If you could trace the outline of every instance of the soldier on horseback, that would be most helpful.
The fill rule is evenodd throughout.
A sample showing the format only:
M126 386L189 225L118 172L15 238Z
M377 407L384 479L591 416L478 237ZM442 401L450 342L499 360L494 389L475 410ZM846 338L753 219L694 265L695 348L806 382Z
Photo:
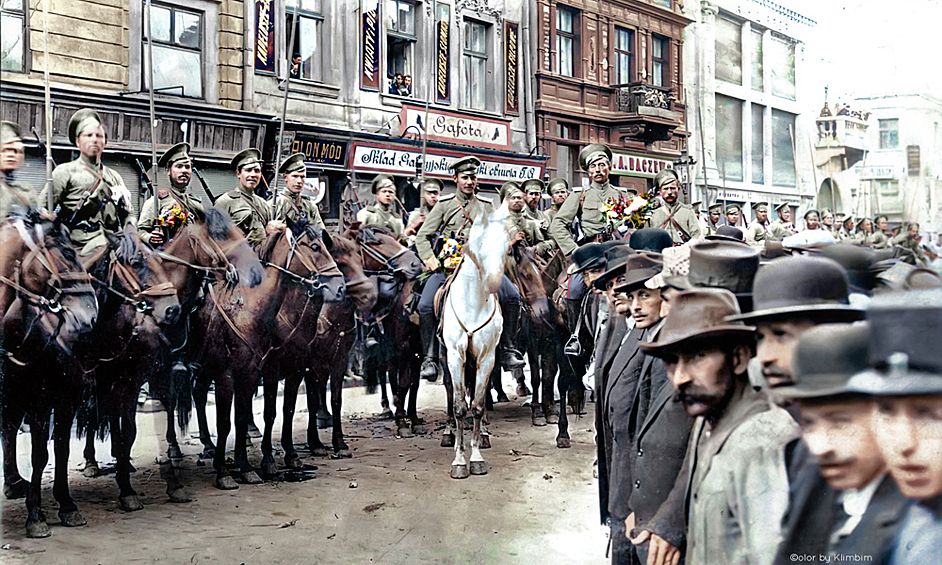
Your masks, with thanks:
M304 161L304 154L299 152L292 155L285 159L277 171L282 174L285 183L285 187L276 198L274 220L284 222L286 218L296 222L305 219L311 224L323 229L325 225L320 215L317 204L311 196L302 192L306 178L306 167Z
M143 204L137 226L141 240L157 247L168 242L173 237L171 231L160 226L158 219L175 206L192 219L202 219L205 215L205 209L200 199L185 192L191 179L192 161L189 155L190 145L184 141L171 147L158 159L158 165L165 168L170 182L170 190L158 188L155 195L150 196ZM182 223L174 228L182 227Z
M547 183L546 189L551 198L552 202L551 206L543 212L550 224L570 194L569 184L567 180L561 177L556 177Z
M402 220L395 212L394 204L396 200L396 188L393 178L387 175L379 174L372 180L371 191L375 198L375 203L357 212L357 220L366 225L375 225L383 227L391 231L397 239L402 236L404 229Z
M554 241L546 237L543 231L541 221L532 216L532 209L524 210L529 207L524 201L529 196L526 192L526 188L533 180L542 185L538 179L531 179L520 185L510 182L504 184L500 194L502 202L507 200L509 215L507 221L507 227L511 240L511 246L518 242L522 242L529 247L535 247L537 253L544 257L551 253L556 246Z
M432 209L438 202L440 193L443 188L442 182L438 179L430 178L423 181L420 194L422 203L419 208L410 212L406 226L403 232L403 236L407 238L414 237L425 220L430 214Z
M216 202L216 206L226 213L237 227L242 231L246 238L253 247L257 248L268 232L278 228L278 224L271 224L272 216L271 206L262 198L254 193L261 179L261 152L253 147L239 153L232 159L231 164L239 180L239 187L220 196Z
M20 135L20 125L11 122L3 121L0 124L0 222L5 221L12 207L17 206L31 207L36 205L36 195L28 184L16 181L13 174L23 163L25 156L25 151Z
M437 330L438 322L434 309L435 295L445 282L447 277L436 254L433 239L442 241L446 238L452 238L462 242L466 241L474 217L482 207L487 214L493 212L493 204L488 200L476 194L477 184L477 171L481 161L468 155L453 162L452 167L457 188L456 193L442 197L429 214L416 236L416 246L419 257L433 273L427 280L418 305L422 346L426 354L421 370L421 376L429 380L437 379L438 356L432 347ZM512 347L512 339L516 332L520 310L520 295L516 288L505 275L497 293L504 321L500 342L500 364L507 370L524 367L524 363L519 352Z

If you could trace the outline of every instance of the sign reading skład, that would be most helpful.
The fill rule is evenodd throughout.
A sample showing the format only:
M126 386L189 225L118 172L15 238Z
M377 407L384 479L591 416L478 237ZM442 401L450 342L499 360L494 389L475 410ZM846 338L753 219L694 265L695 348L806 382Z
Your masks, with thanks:
M427 114L428 125L426 123L426 110L422 107L413 107L403 103L400 135L405 135L408 128L412 134L424 135L427 125L429 139L486 148L506 150L510 149L510 128L509 121L482 119L439 110L429 110Z
M358 170L369 170L410 176L414 175L416 158L422 155L421 151L410 151L365 145L356 145L351 168ZM542 171L542 165L519 162L491 161L482 159L482 164L478 172L479 180L489 182L523 181L534 178L540 178ZM431 152L427 153L424 167L426 176L450 178L454 175L450 167L453 161L462 156Z

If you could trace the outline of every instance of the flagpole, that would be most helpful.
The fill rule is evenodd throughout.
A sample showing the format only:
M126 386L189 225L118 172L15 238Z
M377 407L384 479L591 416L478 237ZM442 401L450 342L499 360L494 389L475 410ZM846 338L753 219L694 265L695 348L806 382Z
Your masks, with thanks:
M47 193L47 210L52 213L54 205L53 192L51 188L51 182L53 166L52 145L52 125L53 121L52 117L51 96L49 72L48 29L48 0L43 0L43 28L44 50L44 70L45 116L46 160L46 180L45 189Z

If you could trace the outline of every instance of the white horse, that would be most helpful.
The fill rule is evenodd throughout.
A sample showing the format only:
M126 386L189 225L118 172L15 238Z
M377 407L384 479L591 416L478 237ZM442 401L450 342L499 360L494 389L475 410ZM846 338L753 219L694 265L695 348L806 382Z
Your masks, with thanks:
M496 360L496 352L503 326L503 319L496 294L501 284L504 271L504 262L509 246L509 237L505 227L507 210L506 204L490 215L480 211L474 221L460 263L442 309L443 341L446 348L446 359L453 381L455 426L457 433L455 447L456 455L451 468L451 477L458 479L487 473L486 464L481 454L482 421L485 411L485 396L488 392L490 376ZM469 464L464 443L463 422L468 410L467 398L470 394L474 423Z

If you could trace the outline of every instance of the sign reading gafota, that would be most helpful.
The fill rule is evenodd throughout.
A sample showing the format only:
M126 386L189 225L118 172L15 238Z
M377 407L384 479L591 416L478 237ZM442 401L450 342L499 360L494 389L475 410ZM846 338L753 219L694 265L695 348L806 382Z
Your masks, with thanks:
M622 175L653 178L659 172L665 168L672 167L673 165L672 161L649 156L617 152L613 152L613 161L611 173Z
M428 138L451 143L458 143L495 149L509 149L510 145L509 137L510 133L509 121L502 121L481 119L439 111L429 110L427 116L427 125L425 108L416 108L403 105L401 134L405 134L406 130L422 135L428 125Z
M421 151L405 151L396 149L367 146L356 146L354 154L352 168L356 170L371 170L403 174L409 176L414 175L416 158L421 156ZM487 182L521 181L541 177L541 166L483 160L478 173L478 179ZM425 167L425 175L449 178L454 176L450 166L459 156L439 154L429 152L426 156Z

